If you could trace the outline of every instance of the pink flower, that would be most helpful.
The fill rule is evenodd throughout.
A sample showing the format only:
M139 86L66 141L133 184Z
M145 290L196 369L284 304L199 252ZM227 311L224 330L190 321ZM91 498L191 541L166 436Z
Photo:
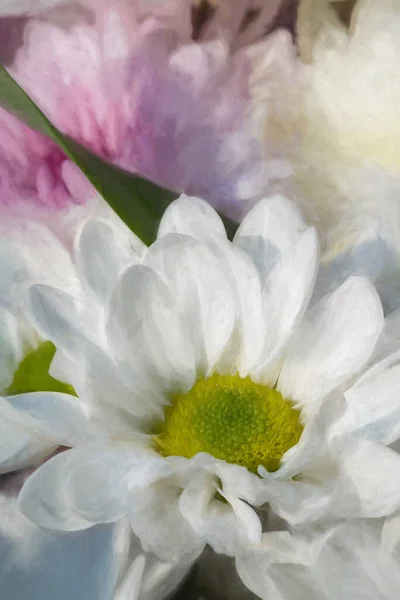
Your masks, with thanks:
M43 136L37 133L7 113L4 109L0 109L1 150L0 161L1 202L3 206L15 206L22 197L29 199L37 206L57 208L63 208L73 202L77 204L83 203L84 197L79 197L79 188L75 185L75 167L55 144Z
M270 188L276 185L287 172L268 168L258 128L250 87L258 68L264 67L258 74L268 87L270 76L265 54L274 54L274 48L283 42L266 39L235 50L243 36L236 16L243 16L245 3L238 3L231 12L231 21L223 27L217 16L223 13L224 3L203 28L202 41L192 41L189 5L173 2L143 15L136 4L126 4L123 0L96 12L96 21L93 25L90 11L56 11L50 20L31 19L25 29L24 44L17 53L10 71L58 128L114 164L141 175L171 189L201 196L232 215L241 213ZM21 125L2 111L0 115L0 204L4 206L21 202L59 210L82 202L92 194L91 188L73 165L49 142ZM249 34L257 39L259 32L251 22ZM275 159L273 146L268 153ZM217 37L217 23L222 35ZM287 36L285 45L292 44Z

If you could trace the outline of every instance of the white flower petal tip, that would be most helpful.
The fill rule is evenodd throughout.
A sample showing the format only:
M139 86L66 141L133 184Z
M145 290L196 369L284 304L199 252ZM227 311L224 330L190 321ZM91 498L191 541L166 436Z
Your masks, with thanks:
M376 369L371 369L371 376L367 371L364 377L348 390L344 394L346 401L345 411L341 419L337 421L330 431L331 438L339 443L345 437L350 435L359 437L387 445L393 444L400 436L399 406L398 399L400 383L400 366L389 366L373 374Z
M174 297L176 313L180 322L180 329L185 333L190 349L190 353L194 355L199 372L211 372L224 351L231 337L235 323L236 309L235 305L234 280L226 256L229 251L229 245L226 238L199 241L191 237L180 234L169 234L159 240L150 248L146 257L145 264L163 276L168 282L171 292Z
M90 422L87 407L77 398L68 394L51 392L35 392L8 397L0 400L0 413L2 421L17 434L24 431L26 436L39 443L50 446L58 445L73 446L91 439L91 429L92 435L99 434Z
M34 464L49 455L60 445L71 446L89 441L91 437L99 434L98 430L89 422L87 408L76 398L67 394L47 392L34 392L36 393L23 394L0 399L0 407L1 427L2 431L0 449L0 471L6 472Z
M124 503L127 492L123 487L131 469L135 467L143 454L138 455L126 444L97 443L66 451L52 458L36 470L25 483L18 497L18 508L26 517L44 528L65 531L76 531L86 529L98 523L111 523L128 516L128 510Z
M183 194L167 208L160 222L157 238L161 238L166 235L174 233L189 235L199 240L222 236L226 237L225 228L221 219L215 210L207 203L201 199Z
M99 339L94 333L98 329L95 324L98 314L93 306L89 309L83 301L57 288L41 284L35 284L29 288L26 302L30 314L35 324L45 339L53 341L57 348L68 350L72 353L77 352L77 346L87 348Z
M61 487L62 483L59 479L51 481L56 487L56 491L52 490L51 496L47 500L41 497L42 492L49 493L50 491L46 481L42 479L43 475L48 469L43 466L34 473L27 481L24 485L18 497L17 508L28 519L44 529L63 531L79 531L92 527L97 522L86 519L80 515L76 507L69 505L67 498L65 487ZM50 459L47 464L55 459Z
M25 468L41 462L57 448L58 444L51 439L44 436L38 439L38 436L28 430L25 431L18 428L10 428L6 422L0 426L1 437L0 450L0 474L8 473L17 470Z
M75 250L76 262L82 278L90 289L101 299L106 299L116 282L118 276L126 266L140 262L145 252L146 246L130 232L128 233L122 224L115 224L110 221L94 219L86 222L79 235Z
M260 239L274 247L279 256L292 244L296 241L297 236L307 228L306 223L295 203L291 201L283 195L276 195L260 201L246 216L239 227L234 239L234 242L241 245L252 255L252 251L257 252L258 248L253 246Z

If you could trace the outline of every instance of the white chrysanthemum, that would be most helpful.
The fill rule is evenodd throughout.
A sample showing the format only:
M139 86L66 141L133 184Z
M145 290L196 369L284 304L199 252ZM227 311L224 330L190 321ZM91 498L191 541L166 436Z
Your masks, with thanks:
M398 70L400 55L400 3L392 0L364 0L342 3L325 0L301 0L297 30L300 55L304 62L302 94L299 101L301 115L297 131L300 142L293 153L294 186L303 206L326 234L329 244L336 244L343 236L373 226L387 237L398 248L399 227L400 159L399 144L400 134Z
M20 494L20 506L25 515L47 528L75 530L129 516L132 528L145 547L163 559L193 561L207 542L218 552L234 555L238 543L259 541L262 525L253 507L269 506L292 524L342 516L378 516L392 512L400 504L399 456L385 446L397 435L391 424L395 403L387 403L386 377L396 380L397 372L383 369L376 379L356 381L370 358L383 326L382 306L373 287L364 277L351 277L331 293L309 305L318 265L318 245L315 230L308 228L291 203L279 196L260 202L243 221L232 243L228 242L222 223L212 208L198 199L184 197L172 204L163 217L156 242L148 249L132 251L133 237L100 220L87 222L76 245L76 262L86 291L78 298L43 284L30 288L28 307L39 330L59 348L52 366L53 375L73 385L79 397L57 394L19 396L12 407L4 398L0 410L22 424L26 431L55 436L60 444L74 448L51 459L31 476ZM352 415L359 410L364 430L356 432ZM376 429L377 412L387 410ZM31 442L27 432L26 453Z
M44 340L35 328L22 317L20 305L21 290L34 281L41 280L60 284L66 289L75 290L76 278L70 254L46 227L31 223L25 229L25 238L18 230L0 238L0 252L2 259L0 271L0 395L8 394L7 407L0 415L1 462L0 469L0 561L5 567L1 579L1 590L5 597L24 597L29 586L29 598L52 599L55 588L59 598L74 595L105 600L155 600L164 598L177 587L187 573L187 566L161 561L152 554L143 552L140 542L126 520L114 525L109 525L83 534L67 535L63 533L45 531L27 519L16 506L16 497L27 476L59 449L60 436L45 428L30 427L35 420L21 421L20 414L15 419L16 411L22 410L21 400L26 400L25 408L34 414L36 394L20 395L33 389L40 390L39 396L43 399L47 390L67 391L70 387L50 377L46 371L55 349L52 343ZM67 572L75 583L64 588L64 578L68 577ZM61 271L55 274L51 267L55 263ZM81 577L82 569L88 576ZM89 562L95 560L96 568ZM74 575L78 567L80 575Z
M9 231L7 235L3 233L0 238L0 253L1 257L0 274L0 394L14 395L23 392L32 391L31 381L24 387L21 380L26 378L35 379L33 373L22 373L24 361L32 355L44 340L34 326L23 318L20 303L22 289L30 283L45 280L49 283L62 286L72 291L77 290L77 280L70 254L59 240L44 226L31 221L23 228ZM26 434L22 433L22 441L20 427L13 427L7 418L0 418L0 432L3 448L3 453L0 474L7 473L36 464L53 453L59 445L56 439L32 438L32 445L27 456L23 450ZM48 364L54 352L48 345ZM10 405L15 401L10 397ZM49 256L53 257L49 264Z
M302 600L393 600L400 595L400 520L398 515L383 522L356 520L344 523L324 531L309 528L301 532L275 532L264 537L260 545L243 549L237 558L236 565L239 573L246 585L262 600L279 600L296 598Z

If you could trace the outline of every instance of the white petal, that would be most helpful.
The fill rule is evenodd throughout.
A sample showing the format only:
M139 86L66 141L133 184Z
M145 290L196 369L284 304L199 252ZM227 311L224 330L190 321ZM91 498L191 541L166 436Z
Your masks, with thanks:
M214 551L232 556L234 555L239 544L244 540L248 543L258 541L261 536L261 525L259 520L252 508L241 500L218 489L217 479L209 473L194 478L182 493L179 504L181 512L198 536L212 547ZM215 498L217 490L229 501L225 503Z
M247 587L255 594L264 600L289 600L289 598L313 598L313 589L307 586L303 576L307 574L306 570L298 567L313 565L316 560L316 552L312 545L302 544L300 540L284 531L264 533L262 543L253 546L243 547L236 558L236 567L241 578ZM295 595L290 593L285 584L289 584L294 579L296 583ZM279 572L279 566L286 570L286 578L283 570L283 579ZM297 566L294 577L291 567Z
M124 580L118 589L114 597L114 600L139 600L141 584L145 567L145 556L142 554L135 558L128 571L125 576Z
M227 269L223 251L216 242L202 243L188 236L170 234L157 241L149 250L145 260L146 264L157 271L162 276L167 278L176 304L176 309L189 332L192 347L196 356L196 364L200 372L209 372L221 356L233 332L236 315L236 299L234 294L232 274ZM226 239L221 242L227 244Z
M278 388L284 396L311 406L313 402L318 400L345 382L359 370L369 359L383 326L383 313L379 298L371 284L363 278L352 277L330 296L320 301L305 317L289 349L278 383Z
M24 515L42 527L67 531L86 529L97 523L113 522L127 515L127 510L124 504L126 499L129 475L144 458L155 454L134 444L122 443L107 444L98 443L78 449L70 450L56 456L37 469L24 485L18 498L19 508Z
M243 220L234 238L234 243L238 244L248 252L259 270L262 280L265 281L271 269L282 254L296 241L298 237L307 227L297 207L284 196L278 195L259 201Z
M201 553L205 544L204 540L195 533L182 514L179 507L179 501L181 494L181 489L172 482L168 482L167 471L162 478L162 471L158 475L159 481L150 482L146 485L133 485L131 492L130 513L132 528L135 533L141 540L144 550L152 552L162 560L171 561L179 561L183 564L191 563ZM139 482L135 478L135 483Z
M323 471L328 469L327 464L329 453L327 442L325 419L330 423L332 419L324 414L330 406L324 405L318 413L312 418L308 419L298 443L287 451L283 456L281 465L278 471L272 475L278 479L288 479L313 468L321 467Z
M259 506L265 503L265 487L263 482L258 475L249 472L246 468L239 465L231 464L224 461L214 459L212 465L205 467L207 471L215 474L220 482L219 486L222 490L222 494L227 497L235 497L244 500L249 504L253 506Z
M244 539L249 542L255 544L261 540L262 530L261 522L254 509L241 499L223 492L221 489L220 492L230 504L232 508L236 518L240 532L238 537L241 541Z
M19 282L26 281L29 277L30 270L22 254L19 250L18 244L10 244L9 240L2 236L0 239L0 252L2 259L0 267L0 305L12 311L15 301L15 289Z
M374 231L363 231L357 238L351 241L350 247L339 254L332 257L326 256L321 256L321 268L316 282L313 299L313 302L334 291L351 276L357 275L366 277L374 282L381 273L386 265L386 268L394 262L393 254L385 240Z
M252 366L259 356L264 343L264 312L259 275L251 259L241 247L226 242L225 249L226 270L232 272L234 295L236 299L236 321L235 330L216 366L217 371L221 373L234 374L239 372L241 376L247 376ZM220 242L219 246L222 250L223 246Z
M382 535L381 539L382 543L382 547L388 552L392 554L397 550L400 549L400 515L398 514L393 516L386 519L382 528Z
M10 236L3 235L0 240L1 269L0 280L0 304L11 309L14 315L20 309L21 291L29 284L39 282L59 286L74 294L78 287L78 282L71 258L71 254L52 231L43 223L33 220L26 219L23 227L18 226L10 227ZM51 261L48 259L51 254Z
M352 449L346 453L341 465L341 470L349 479L351 483L347 484L350 490L352 484L357 494L359 505L354 510L352 516L358 517L377 518L389 515L400 508L400 457L396 452L367 440L357 439L354 443ZM338 505L337 511L340 516L342 506Z
M265 493L266 499L275 513L284 519L293 526L303 523L312 522L316 521L330 514L335 514L334 509L337 503L343 500L342 496L338 495L337 483L337 479L328 471L327 477L322 481L303 481L299 479L283 481L279 480L262 468L258 470L263 477L266 488Z
M6 398L0 398L0 471L6 472L28 466L51 454L59 445L70 446L81 443L95 433L94 428L88 421L87 413L83 404L76 398L67 394L44 392L18 395Z
M369 367L361 376L358 383L363 383L370 379L376 378L377 374L399 363L400 359L400 311L396 310L389 315L385 317L384 327L372 354L369 361Z
M124 519L115 524L115 531L113 549L113 562L117 568L117 590L113 600L132 600L137 597L141 600L164 600L175 590L191 568L191 564L160 561L154 554L144 552L140 540L133 534L129 519Z
M331 600L335 600L338 596L355 600L374 600L378 598L388 600L398 596L400 581L398 570L398 561L384 551L380 544L379 535L380 526L372 521L357 518L337 526L332 531L331 538L323 548L314 570L314 580L319 582L320 594ZM322 573L326 574L321 578Z
M265 326L265 342L258 365L254 369L254 376L271 385L275 384L282 353L291 335L305 312L312 292L317 269L318 253L318 239L314 229L310 228L299 235L298 239L285 253L272 270L268 280L264 298Z
M226 236L225 228L221 219L214 209L206 202L198 198L189 196L182 194L179 199L170 204L164 213L160 223L157 237L160 238L170 233L176 233L188 235L200 240L212 237L220 238Z
M36 284L29 289L28 300L28 307L30 314L39 330L43 333L44 337L53 341L56 346L74 355L83 353L83 350L92 344L98 342L99 316L95 311L91 310L80 300L55 288L46 285Z
M129 236L122 227L118 229L109 222L100 220L90 220L84 226L78 241L76 252L76 262L83 279L87 284L100 299L106 299L116 282L118 275L127 265L139 262L144 252L145 246L133 234Z
M14 374L24 354L23 343L23 339L19 331L18 320L7 310L0 308L0 394L4 392L12 382Z
M186 487L182 493L179 504L180 510L187 521L196 533L196 535L206 543L210 544L214 551L221 553L233 554L239 541L237 535L237 523L231 506L218 500L213 500L218 490L218 486L216 480L208 475L204 475L194 480Z
M78 348L83 352L81 356L77 353L73 356L57 350L49 371L52 376L62 381L71 382L79 398L83 399L90 412L92 422L97 422L106 431L120 439L130 439L133 431L147 429L150 423L163 418L163 413L158 405L151 404L149 388L144 389L142 378L136 377L128 370L128 375L123 365L115 361L106 353L93 346L86 348ZM146 403L142 400L146 396Z
M363 384L357 384L345 392L346 408L344 415L333 427L330 432L332 437L341 436L351 433L364 438L387 445L391 444L400 437L400 366L395 366L382 372L376 377L367 381Z
M88 440L96 433L90 423L88 411L83 402L74 396L62 393L50 392L33 392L4 398L0 404L0 419L7 421L11 426L28 423L28 419L31 419L31 432L39 436L44 435L59 445L73 446Z
M6 473L36 464L48 456L57 448L58 444L44 436L40 437L32 433L27 429L12 427L12 429L7 421L1 419L0 424L0 473Z
M119 361L128 360L139 379L137 386L152 399L152 390L159 378L158 386L167 390L176 388L177 383L186 389L192 387L195 377L195 365L193 351L190 346L187 334L176 311L176 302L166 285L155 272L145 266L136 265L127 269L121 277L110 298L107 330L114 347L114 353Z

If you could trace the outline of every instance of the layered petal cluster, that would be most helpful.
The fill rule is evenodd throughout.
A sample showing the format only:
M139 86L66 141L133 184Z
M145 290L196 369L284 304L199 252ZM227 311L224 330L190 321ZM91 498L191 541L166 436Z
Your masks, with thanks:
M237 7L219 6L205 25L201 38L193 40L190 2L160 3L151 9L142 4L120 1L113 4L88 2L80 11L73 7L58 10L46 19L30 19L24 30L24 42L10 67L11 73L58 128L114 164L137 173L173 190L198 194L233 215L245 211L252 202L260 197L267 186L274 187L289 173L282 147L271 144L265 157L249 86L254 77L260 77L274 98L274 81L279 78L281 65L292 61L291 52L285 51L283 60L278 57L283 47L292 48L291 36L280 33L259 41L259 35L268 20L264 10L255 11L249 22L245 19L247 2L239 2ZM64 211L73 203L80 204L93 195L93 190L76 168L54 145L1 111L0 205L28 204ZM238 30L249 31L249 47L235 35Z
M27 307L38 329L58 347L50 373L74 386L78 397L48 393L3 398L1 414L7 414L27 432L25 452L32 452L29 431L52 436L70 449L46 462L26 482L18 500L23 513L44 527L76 531L127 517L145 549L165 560L180 560L189 565L208 542L215 551L233 556L242 543L260 543L262 532L261 515L268 506L291 525L350 517L378 517L392 513L400 506L399 457L393 445L399 437L395 392L399 381L396 342L383 346L383 312L377 293L366 278L352 276L330 293L312 295L318 268L318 243L315 231L307 226L291 202L278 195L258 203L242 223L232 243L228 241L220 218L207 204L195 198L182 197L167 210L160 225L157 241L149 248L141 247L129 232L101 220L87 221L76 243L76 264L83 285L75 297L51 286L37 285L30 288ZM229 446L224 455L201 451L191 456L163 453L157 443L157 428L166 424L178 393L183 406L193 400L193 391L199 381L209 386L226 378L231 382L230 394L251 399L240 382L246 381L295 404L300 415L302 434L283 455L277 469L268 471L262 463L255 472L232 460ZM266 439L251 429L246 444L263 452ZM204 425L212 436L213 416ZM236 419L227 408L224 419ZM190 421L180 423L190 431ZM271 415L279 414L272 403Z
M66 389L66 386L48 376L48 366L55 351L53 345L45 340L34 326L24 318L20 300L22 289L34 281L45 281L68 288L72 291L77 289L78 284L70 253L56 237L43 225L34 222L26 224L23 229L17 229L0 239L1 264L0 269L0 395L14 395L24 392L30 392L37 389L46 390ZM37 439L34 434L30 438L36 450L26 455L23 448L26 443L26 435L5 416L0 421L2 464L0 482L0 499L4 503L0 527L12 532L9 537L14 538L14 532L25 531L26 537L30 537L30 527L25 527L25 520L14 508L13 501L27 475L39 464L57 451L59 444L55 439ZM34 529L32 536L37 537ZM26 548L30 545L26 540Z
M32 222L27 222L22 229L16 229L0 236L0 252L1 256L0 275L0 325L1 329L0 340L0 389L2 394L11 384L15 371L27 352L35 348L41 339L40 335L34 327L23 318L22 309L20 301L22 289L28 285L38 281L61 286L73 292L77 290L79 286L69 249L43 224Z
M98 526L86 532L50 532L38 527L26 519L17 509L13 498L2 494L0 498L1 515L0 526L0 557L2 562L1 589L5 597L28 597L34 600L53 600L55 589L60 600L66 600L72 596L89 600L163 600L177 588L187 573L187 567L161 561L151 554L143 552L139 540L132 535L129 522L125 521L115 524Z
M298 23L298 42L303 63L302 90L298 97L300 117L297 126L300 143L294 147L293 162L295 175L293 185L306 212L311 216L328 238L328 243L335 244L350 234L373 227L398 249L400 170L399 139L400 131L397 65L399 61L400 5L392 0L358 0L354 2L333 2L314 0L301 0Z
M311 529L301 532L290 533L281 531L265 536L260 546L246 548L236 562L238 571L246 585L262 600L282 600L288 598L307 598L311 600L336 600L341 597L345 600L391 600L400 594L400 572L399 515L383 521L369 522L358 520L325 530Z
M46 531L29 521L20 511L16 504L16 498L26 478L52 456L62 451L60 432L55 435L48 429L32 426L35 421L35 393L24 395L20 393L41 390L39 397L46 399L46 390L72 390L47 374L48 365L55 349L24 316L20 300L23 289L35 281L57 284L71 291L79 290L69 251L43 226L32 222L21 231L14 231L10 238L2 237L0 247L2 259L0 270L0 394L8 397L6 410L2 411L0 419L0 556L2 564L1 590L5 597L27 596L35 600L52 600L55 585L60 598L68 598L71 594L91 600L161 600L176 588L187 573L187 566L159 560L154 554L144 552L138 538L134 536L128 521L97 527L86 533L63 533ZM20 418L24 396L27 410L25 425ZM49 401L57 415L57 408L50 394Z

